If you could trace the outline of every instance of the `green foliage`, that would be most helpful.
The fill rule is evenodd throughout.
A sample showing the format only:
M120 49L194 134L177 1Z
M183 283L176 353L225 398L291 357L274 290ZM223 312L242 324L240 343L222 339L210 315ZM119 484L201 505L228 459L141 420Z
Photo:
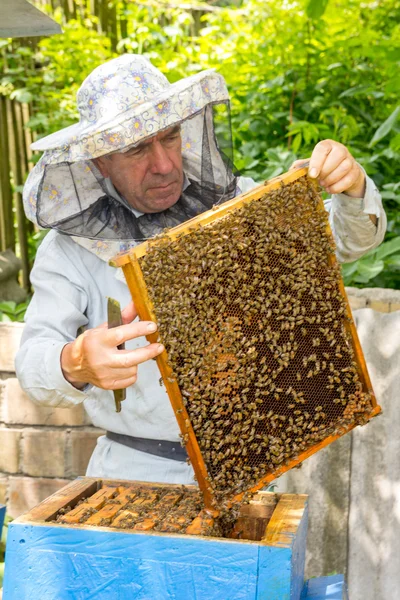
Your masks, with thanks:
M384 242L375 250L371 251L354 263L343 265L342 269L345 285L359 284L366 285L372 280L385 282L384 274L390 272L394 286L400 288L400 237L394 237L388 241Z
M306 10L306 15L312 19L317 19L321 18L325 11L327 7L329 0L309 0Z
M383 256L377 251L344 268L346 283L354 285L400 287L400 249L393 241L400 236L399 198L400 144L399 104L400 80L398 73L400 58L400 0L386 0L380 3L370 0L268 0L219 2L220 8L200 16L188 8L172 8L161 3L144 6L132 2L119 4L118 11L124 10L128 25L126 37L117 43L117 52L134 52L146 55L173 81L205 68L215 68L224 75L232 96L231 115L234 138L235 163L244 174L262 180L285 171L296 158L308 157L317 141L328 137L345 144L382 190L388 219L388 231L384 247L391 251ZM0 93L12 94L20 101L31 101L34 110L30 125L37 135L47 134L76 120L75 94L81 81L96 66L113 56L109 39L95 30L96 20L87 16L83 24L71 21L63 26L64 34L41 40L37 48L25 47L14 48L7 53L7 68L0 82Z
M378 142L382 139L393 129L400 111L400 106L397 106L393 113L388 117L384 123L382 123L376 131L368 147L373 147Z
M12 301L6 301L0 302L0 322L23 322L25 314L30 301L30 297L22 303L18 304Z
M29 236L28 241L28 250L29 260L33 262L34 259L39 246L48 232L48 230L40 230L36 232Z
M0 93L6 91L8 95L20 102L33 102L34 113L28 125L39 137L70 125L78 120L78 114L76 106L76 93L84 78L97 66L113 57L110 40L95 30L86 28L76 21L71 21L62 28L64 33L42 39L37 48L33 45L21 47L15 44L8 46L8 51L0 65L4 74L0 82ZM61 16L58 11L55 16L59 21Z

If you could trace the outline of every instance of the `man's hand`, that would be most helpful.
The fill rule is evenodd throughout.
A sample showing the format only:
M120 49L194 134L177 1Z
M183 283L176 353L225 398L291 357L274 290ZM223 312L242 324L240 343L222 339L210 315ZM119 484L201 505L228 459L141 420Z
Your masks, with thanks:
M307 160L309 161L309 168L308 172L311 177L317 179L319 183L327 192L332 194L343 193L351 197L358 198L363 198L365 193L366 183L366 178L364 172L344 145L338 142L331 140L323 140L316 145L313 151L310 159L304 159L295 161L290 168L300 167ZM378 218L370 213L369 218L376 225Z
M157 328L155 323L148 321L131 322L136 318L137 314L132 301L122 312L123 325L108 330L107 323L86 331L73 342L66 344L61 354L61 366L65 379L78 389L82 389L87 383L101 388L112 390L126 388L135 383L137 379L137 365L155 357L165 350L161 344L154 343L135 350L120 350L116 347L126 341L155 332Z
M316 145L309 160L309 173L310 177L318 179L321 186L329 193L344 193L352 197L363 197L365 192L365 177L364 173L346 147L341 143L331 140L323 140ZM291 168L299 167L305 160L299 160L294 162Z

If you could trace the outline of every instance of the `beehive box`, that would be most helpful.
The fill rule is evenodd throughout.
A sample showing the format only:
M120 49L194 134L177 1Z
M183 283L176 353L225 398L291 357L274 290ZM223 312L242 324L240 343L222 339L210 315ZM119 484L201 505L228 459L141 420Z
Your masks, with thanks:
M301 600L349 600L346 584L343 575L333 575L329 576L325 576L311 579L305 584Z
M82 477L51 496L28 513L12 522L9 527L4 588L4 600L38 599L43 600L128 600L188 600L299 600L303 587L306 533L307 529L307 496L259 492L248 505L244 505L231 533L236 539L185 534L203 507L198 487L122 481L104 481ZM186 502L186 507L180 512L179 507ZM149 519L155 525L148 529Z
M308 179L306 168L290 172L183 224L113 260L112 265L122 267L140 318L158 322L158 332L148 336L150 342L161 341L165 347L157 362L176 417L207 508L211 510L241 497L246 490L253 492L347 432L379 413L341 278L326 210L314 182Z

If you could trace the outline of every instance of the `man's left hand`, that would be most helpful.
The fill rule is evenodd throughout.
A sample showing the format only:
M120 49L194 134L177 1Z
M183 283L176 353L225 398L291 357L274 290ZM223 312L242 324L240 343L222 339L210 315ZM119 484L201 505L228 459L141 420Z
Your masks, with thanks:
M309 172L310 177L318 179L319 183L330 194L344 193L350 197L363 198L365 193L366 180L365 175L361 168L345 146L338 142L328 139L320 142L316 145L309 160ZM291 168L300 167L304 160L295 161Z

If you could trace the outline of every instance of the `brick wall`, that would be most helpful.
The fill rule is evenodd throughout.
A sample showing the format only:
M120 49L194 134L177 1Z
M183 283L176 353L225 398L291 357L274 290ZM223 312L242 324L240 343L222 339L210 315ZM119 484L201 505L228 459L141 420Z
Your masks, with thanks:
M63 486L71 479L84 474L91 454L102 431L91 425L82 405L69 409L41 407L33 403L22 390L16 378L14 368L14 357L20 341L23 325L16 323L0 323L0 503L7 503L8 514L14 518L25 512Z
M351 309L354 310L362 308L370 308L379 312L388 313L400 310L400 290L373 288L366 288L360 289L352 287L347 287L346 290L350 303Z
M102 432L90 425L82 405L69 409L40 407L31 402L19 385L14 373L14 357L20 341L23 325L0 323L0 503L7 503L9 515L16 517L28 510L65 484L69 480L85 473L89 459L98 437ZM368 307L380 312L386 313L400 310L400 291L369 288L361 289L347 288L350 304L353 310Z

